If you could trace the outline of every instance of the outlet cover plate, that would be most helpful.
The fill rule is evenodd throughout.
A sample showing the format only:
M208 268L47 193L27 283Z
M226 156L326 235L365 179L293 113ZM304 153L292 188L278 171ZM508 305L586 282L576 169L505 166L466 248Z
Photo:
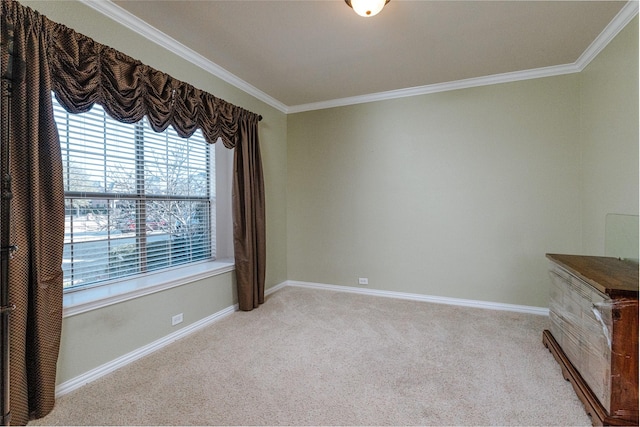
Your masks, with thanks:
M179 314L172 316L172 326L174 326L178 324L183 322L183 313L179 313Z

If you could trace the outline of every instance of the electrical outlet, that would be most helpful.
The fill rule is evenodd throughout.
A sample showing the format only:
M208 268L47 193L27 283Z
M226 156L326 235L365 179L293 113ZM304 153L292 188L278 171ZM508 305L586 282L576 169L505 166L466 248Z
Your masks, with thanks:
M359 278L358 281L359 284L362 285L368 285L368 278Z
M183 322L183 313L179 313L179 314L172 316L172 326L174 326L178 324Z

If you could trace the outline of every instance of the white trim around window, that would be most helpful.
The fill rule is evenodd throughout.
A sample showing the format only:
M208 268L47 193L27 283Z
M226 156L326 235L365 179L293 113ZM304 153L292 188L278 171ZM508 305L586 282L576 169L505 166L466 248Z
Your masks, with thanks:
M217 260L191 264L173 269L151 273L110 284L65 292L63 304L63 317L69 317L129 300L165 290L229 272L235 270L235 265L232 259Z
M78 289L65 292L63 299L63 317L69 317L125 301L229 272L234 271L235 267L233 256L233 227L231 207L232 195L233 150L227 149L220 140L214 145L215 152L215 178L216 204L215 215L213 219L216 246L216 260L200 262L129 278L113 283Z

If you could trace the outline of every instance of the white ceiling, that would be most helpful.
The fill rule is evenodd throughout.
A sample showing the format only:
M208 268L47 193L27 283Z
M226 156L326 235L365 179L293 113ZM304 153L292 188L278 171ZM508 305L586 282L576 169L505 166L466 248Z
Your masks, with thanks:
M382 94L401 96L448 85L452 82L471 82L491 76L501 75L515 80L576 71L598 45L602 47L638 12L637 2L615 1L470 1L392 0L379 15L371 18L358 17L342 0L260 1L183 0L179 1L150 0L146 1L114 0L107 6L108 12L159 42L212 67L220 76L286 112L360 102Z

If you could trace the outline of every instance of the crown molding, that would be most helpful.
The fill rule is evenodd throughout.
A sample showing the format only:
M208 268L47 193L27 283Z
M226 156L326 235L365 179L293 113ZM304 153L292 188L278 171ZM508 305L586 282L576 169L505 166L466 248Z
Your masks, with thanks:
M528 70L512 72L416 87L345 98L331 100L314 103L292 106L288 107L288 113L295 113L393 99L412 96L429 94L454 90L526 80L581 72L638 13L638 0L629 0L599 35L574 63Z
M284 113L288 113L288 107L284 104L253 86L174 39L117 5L110 0L79 0L79 1L137 33L208 72L224 81Z
M288 108L288 113L295 113L364 103L443 92L497 84L575 73L580 71L575 64L565 64L567 65L554 66L522 71L512 72L467 79L415 87L364 95L331 100L314 103L293 106Z
M576 65L581 72L609 43L638 13L639 9L639 5L638 0L630 0L625 5L592 43L575 62Z
M147 23L108 0L78 0L83 3L188 61L226 82L286 114L331 108L400 98L519 81L581 72L638 13L638 0L629 0L600 34L574 63L528 70L511 72L474 78L356 96L298 105L288 106L248 83Z

